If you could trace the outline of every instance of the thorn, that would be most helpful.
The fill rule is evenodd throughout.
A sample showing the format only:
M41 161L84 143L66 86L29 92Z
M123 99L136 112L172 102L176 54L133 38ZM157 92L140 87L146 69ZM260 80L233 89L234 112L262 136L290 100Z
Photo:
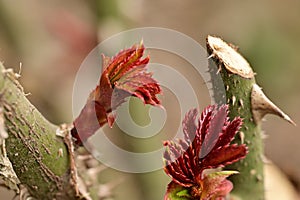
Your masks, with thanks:
M237 80L235 78L233 81L235 88L237 84Z
M251 175L256 175L257 173L258 172L254 169L251 169L250 172Z
M232 96L232 105L234 106L236 101L236 97L234 96Z
M251 100L252 112L255 123L260 123L265 115L268 114L273 114L278 116L282 118L295 126L296 126L295 122L292 121L291 118L280 109L269 99L266 96L261 89L257 84L253 84L253 86L251 94Z
M220 72L222 68L222 66L220 64L216 73L217 76Z
M244 108L244 103L242 99L239 99L239 102L242 108Z
M21 61L19 64L19 72L18 73L14 73L15 78L18 79L21 77L22 65Z
M214 57L215 55L213 52L211 55L207 57L208 60Z
M283 119L284 119L290 123L295 126L297 126L297 125L289 116L284 113L283 114Z
M20 62L19 65L19 70L18 74L21 74L22 68L22 62Z
M110 57L105 56L102 52L101 54L102 62L102 69L101 73L104 71L109 64L111 60Z
M245 136L244 132L240 131L239 133L240 141L241 139L241 144L244 144L245 139L244 141L245 137Z
M58 155L58 157L63 157L63 149L61 148L59 148L57 153Z
M226 91L229 91L229 87L230 89L229 85L226 85Z

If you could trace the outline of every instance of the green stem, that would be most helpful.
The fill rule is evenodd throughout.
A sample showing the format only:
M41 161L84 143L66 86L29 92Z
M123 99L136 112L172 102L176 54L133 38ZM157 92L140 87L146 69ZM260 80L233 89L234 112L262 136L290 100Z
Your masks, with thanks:
M0 62L0 90L1 96L0 103L4 110L5 127L9 136L5 141L7 154L9 159L12 164L14 170L22 185L25 185L32 196L38 199L76 199L75 189L70 185L70 161L67 148L62 138L56 136L56 131L58 127L48 122L34 106L26 99L21 86L16 79L15 75L12 71L6 70Z
M208 36L207 41L207 48L209 55L212 55L211 65L210 66L210 71L213 77L219 72L222 78L226 93L226 100L229 105L229 116L232 120L235 117L240 116L243 120L243 126L233 142L239 144L244 143L247 145L249 152L245 159L226 167L231 170L236 170L240 172L240 174L231 177L234 187L231 195L237 199L248 200L254 199L259 200L264 200L264 177L263 170L264 164L262 159L263 157L263 144L261 134L261 128L259 124L254 121L251 104L251 100L252 89L255 82L254 74L250 66L244 58L240 56L235 49L218 38ZM217 84L212 77L212 82L213 86L216 91L216 94L221 93ZM220 95L216 95L216 97L221 97ZM216 65L218 66L216 70Z

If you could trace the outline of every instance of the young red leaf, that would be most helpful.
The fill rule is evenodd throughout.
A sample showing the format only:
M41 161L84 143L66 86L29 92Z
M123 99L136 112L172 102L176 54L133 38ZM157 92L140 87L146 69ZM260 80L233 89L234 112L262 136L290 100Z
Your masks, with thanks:
M112 58L102 56L103 64L103 71L99 83L90 94L86 103L79 116L73 121L74 127L71 131L73 137L77 140L77 144L81 144L91 136L102 126L107 123L111 126L113 124L115 115L112 115L112 111L114 110L125 101L127 97L132 96L140 98L144 103L156 106L160 106L160 102L156 96L161 93L161 89L158 83L152 78L152 74L148 72L146 67L149 61L149 56L142 58L145 50L143 43L139 45L135 45L128 49L122 51Z
M197 117L197 110L195 109L188 112L183 122L184 140L178 140L178 143L167 141L163 144L168 147L164 154L164 158L166 165L164 169L167 174L172 178L172 187L167 188L177 188L176 185L190 190L191 199L222 199L232 190L232 183L224 178L231 175L225 172L220 172L212 174L208 174L204 173L204 170L212 168L223 167L239 160L245 157L247 153L247 149L245 145L229 144L232 140L240 128L242 123L241 118L236 118L230 122L228 116L228 105L221 106L208 106L201 114L196 124L195 120ZM170 189L168 189L166 196L170 198Z
M231 164L245 157L247 150L245 145L241 145L239 146L234 144L229 146L226 146L222 147L213 151L206 156L202 161L202 166L204 166L206 168L212 168L223 167L227 165Z

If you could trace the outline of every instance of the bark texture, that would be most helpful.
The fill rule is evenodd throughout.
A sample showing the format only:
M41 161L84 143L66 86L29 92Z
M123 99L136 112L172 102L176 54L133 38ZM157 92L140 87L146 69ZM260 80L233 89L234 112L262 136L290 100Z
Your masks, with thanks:
M38 199L77 199L74 187L70 182L71 178L70 161L68 150L64 142L63 138L57 136L56 133L58 127L52 124L44 118L41 114L26 98L23 89L17 80L18 76L12 70L6 69L0 62L0 105L3 109L4 123L8 136L5 140L7 155L21 184L27 188L30 195Z

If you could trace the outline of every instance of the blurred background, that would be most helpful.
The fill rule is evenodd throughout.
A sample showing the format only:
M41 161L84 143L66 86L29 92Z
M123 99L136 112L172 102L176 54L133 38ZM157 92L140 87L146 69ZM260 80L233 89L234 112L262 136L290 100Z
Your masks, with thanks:
M26 93L32 93L28 97L33 104L52 122L58 124L72 121L72 92L76 73L85 57L98 43L119 32L133 28L151 26L169 28L179 31L191 37L204 46L207 34L217 35L239 46L241 52L248 60L256 73L257 81L269 98L291 116L296 123L300 125L300 81L299 77L300 73L300 1L294 0L239 1L235 0L221 1L212 1L192 0L188 1L170 0L154 0L150 1L142 0L85 0L48 1L29 0L25 1L0 1L0 60L8 68L12 68L18 71L22 62L22 76L20 80L24 87ZM297 127L292 126L286 122L274 116L267 116L263 126L265 132L269 137L265 139L265 145L266 156L276 164L288 177L298 191L300 190L300 135ZM122 182L115 187L113 191L115 199L148 200L162 199L167 184L170 180L161 170L143 174L134 174L124 173L111 169L107 169L103 172L101 181L106 182L121 178ZM161 141L172 137L177 128L171 125L181 123L179 118L173 117L168 119L160 136L150 142L142 143L127 136L122 136L121 132L115 131L112 135L112 140L120 146L137 152L161 148ZM152 52L151 57L175 67L188 77L192 77L193 71L183 70L184 61L177 60L159 52ZM132 116L139 124L147 124L149 120L147 114L148 107L144 107L140 102L133 100ZM179 112L175 109L178 102L172 100L172 95L166 90L162 100L167 112ZM210 103L209 96L203 82L197 89L197 96L201 99L199 103L203 107ZM0 191L0 199L10 199L14 194ZM191 82L198 83L191 78Z

